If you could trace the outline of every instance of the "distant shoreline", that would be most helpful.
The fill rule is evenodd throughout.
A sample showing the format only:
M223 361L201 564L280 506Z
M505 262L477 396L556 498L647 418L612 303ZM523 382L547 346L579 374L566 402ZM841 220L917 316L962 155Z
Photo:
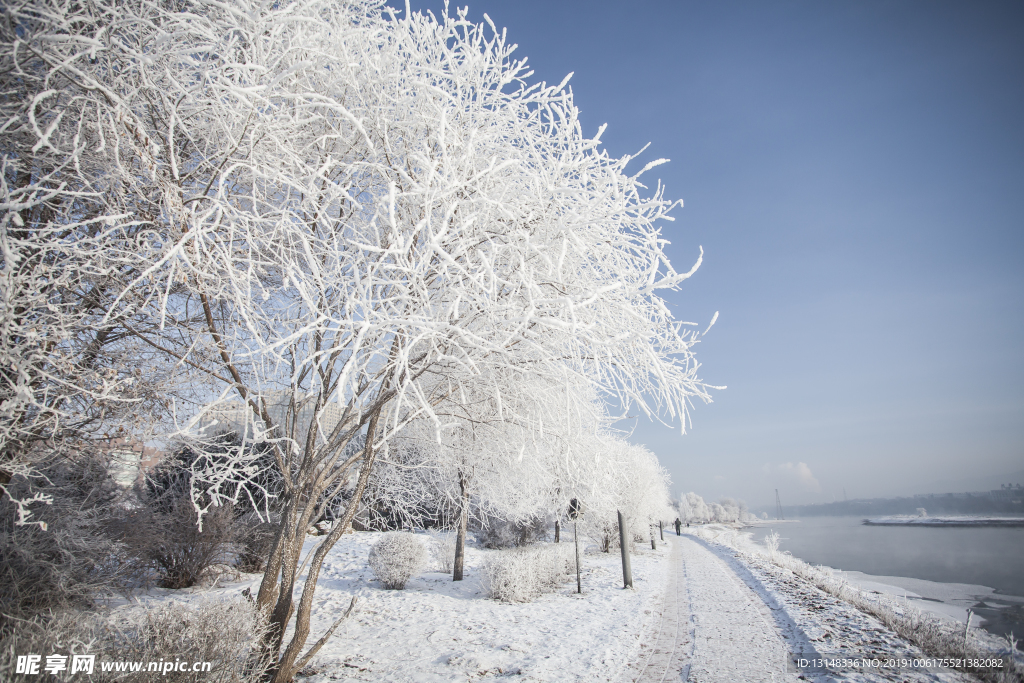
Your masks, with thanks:
M885 517L864 519L862 524L872 526L918 526L941 527L1024 527L1024 517L923 517L893 516Z

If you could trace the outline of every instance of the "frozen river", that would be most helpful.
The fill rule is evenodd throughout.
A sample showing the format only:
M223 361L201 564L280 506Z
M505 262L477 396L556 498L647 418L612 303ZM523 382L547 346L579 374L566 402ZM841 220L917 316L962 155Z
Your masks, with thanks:
M780 548L810 563L881 577L906 577L944 583L969 584L993 588L996 592L970 606L988 621L985 628L996 633L1024 632L1024 604L1019 600L1003 599L999 596L1024 596L1024 528L950 528L862 525L863 517L804 517L800 521L775 524L764 522L754 532L754 539L759 542L774 528L782 538Z

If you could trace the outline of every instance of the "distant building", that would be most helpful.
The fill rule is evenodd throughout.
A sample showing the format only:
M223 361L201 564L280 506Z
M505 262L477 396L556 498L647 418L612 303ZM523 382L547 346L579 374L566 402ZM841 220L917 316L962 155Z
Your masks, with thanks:
M1019 484L1015 485L1011 484L1001 485L1000 489L991 491L990 494L993 499L1000 502L1021 502L1024 498L1024 488Z
M235 400L225 402L208 411L206 420L202 427L203 431L210 435L228 431L246 432L250 430L253 419L252 409L240 401ZM284 390L274 390L263 393L269 416L278 425L283 425L291 422L289 410L291 392ZM312 395L298 397L294 402L296 414L294 416L297 436L304 437L313 418L316 397ZM343 413L341 407L335 403L329 403L320 410L320 427L321 435L329 434L340 421Z

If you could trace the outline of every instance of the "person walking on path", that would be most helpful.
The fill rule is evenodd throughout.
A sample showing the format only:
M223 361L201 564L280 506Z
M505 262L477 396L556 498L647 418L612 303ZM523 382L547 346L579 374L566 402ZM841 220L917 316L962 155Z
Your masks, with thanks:
M679 518L677 516L674 523L677 535L677 536L681 535L681 522Z

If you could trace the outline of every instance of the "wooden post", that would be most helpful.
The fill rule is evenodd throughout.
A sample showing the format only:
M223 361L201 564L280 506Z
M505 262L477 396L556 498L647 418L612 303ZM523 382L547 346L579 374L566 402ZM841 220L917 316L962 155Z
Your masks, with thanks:
M617 511L620 541L620 546L623 574L624 588L632 588L633 586L629 553L627 542L627 531L624 517L621 511Z
M577 582L577 590L578 594L582 594L581 583L581 572L580 551L578 535L578 520L583 511L582 502L575 498L569 502L568 512L568 516L573 522L576 566Z
M581 574L580 551L578 536L577 523L574 519L574 531L575 553L576 564L577 586L578 595L582 593L581 586Z
M663 525L663 521L659 521L659 533L661 541L664 541Z
M459 481L461 492L461 499L462 506L456 542L456 551L453 570L453 581L462 581L463 577L465 541L467 532L469 503L469 497L468 482L461 471L459 474Z
M554 543L560 543L560 524L557 519L555 522Z

